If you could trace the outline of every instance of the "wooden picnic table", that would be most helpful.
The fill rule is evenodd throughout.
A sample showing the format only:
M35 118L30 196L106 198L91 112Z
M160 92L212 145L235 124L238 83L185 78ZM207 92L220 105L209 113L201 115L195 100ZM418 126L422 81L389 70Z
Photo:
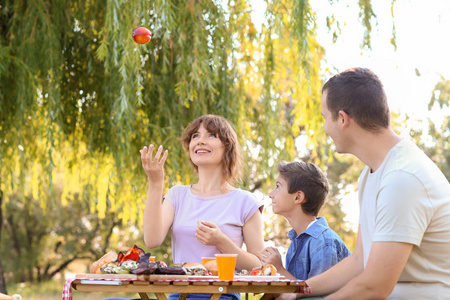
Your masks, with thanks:
M147 293L154 293L159 300L167 300L166 293L181 293L180 299L186 298L187 294L192 293L197 293L212 294L210 300L218 300L222 294L229 293L293 293L297 292L304 293L307 286L304 281L292 280L285 279L278 277L269 278L268 276L257 278L257 276L236 276L233 281L221 281L215 276L162 275L127 275L114 274L115 276L107 274L77 274L74 281L71 284L74 289L81 292L105 292L112 293L117 292L138 293L143 300L149 300Z

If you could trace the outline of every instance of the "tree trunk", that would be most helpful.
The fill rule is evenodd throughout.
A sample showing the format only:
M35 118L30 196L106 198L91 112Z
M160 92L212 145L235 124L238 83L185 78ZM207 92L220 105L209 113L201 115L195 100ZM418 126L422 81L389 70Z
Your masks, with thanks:
M6 282L4 277L4 273L2 264L1 257L0 258L0 292L4 294L7 294ZM3 193L1 189L0 190L0 240L1 242L1 237L3 221L2 207L3 197Z

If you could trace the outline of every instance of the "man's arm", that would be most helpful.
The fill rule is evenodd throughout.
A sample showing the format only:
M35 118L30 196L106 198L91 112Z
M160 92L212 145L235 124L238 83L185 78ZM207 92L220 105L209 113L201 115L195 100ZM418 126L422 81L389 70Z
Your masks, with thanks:
M328 270L323 273L309 279L305 281L311 289L312 294L309 296L323 296L335 292L345 285L356 276L363 272L363 256L361 235L361 231L359 227L355 250L352 254Z
M333 299L385 299L391 294L406 264L412 250L413 244L394 242L373 242L367 265L363 272L350 281L341 289L326 298Z

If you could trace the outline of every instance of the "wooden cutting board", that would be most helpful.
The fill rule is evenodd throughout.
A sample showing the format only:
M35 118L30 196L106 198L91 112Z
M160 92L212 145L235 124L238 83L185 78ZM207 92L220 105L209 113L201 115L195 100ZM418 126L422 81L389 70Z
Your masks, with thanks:
M83 273L81 274L76 274L75 278L79 279L83 278L84 279L118 279L141 280L148 281L159 280L187 280L189 275L164 275L156 274L146 275L124 274L99 274Z

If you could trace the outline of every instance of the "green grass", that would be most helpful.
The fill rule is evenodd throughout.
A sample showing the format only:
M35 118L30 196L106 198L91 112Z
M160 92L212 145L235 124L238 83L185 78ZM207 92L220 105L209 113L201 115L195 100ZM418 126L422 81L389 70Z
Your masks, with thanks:
M50 281L46 282L32 284L28 283L10 284L7 285L8 294L10 295L17 294L21 295L23 300L61 300L63 288L65 281ZM72 290L73 300L83 299L92 300L99 300L112 297L120 297L133 299L134 298L139 298L138 293L89 293L79 292L73 289Z

